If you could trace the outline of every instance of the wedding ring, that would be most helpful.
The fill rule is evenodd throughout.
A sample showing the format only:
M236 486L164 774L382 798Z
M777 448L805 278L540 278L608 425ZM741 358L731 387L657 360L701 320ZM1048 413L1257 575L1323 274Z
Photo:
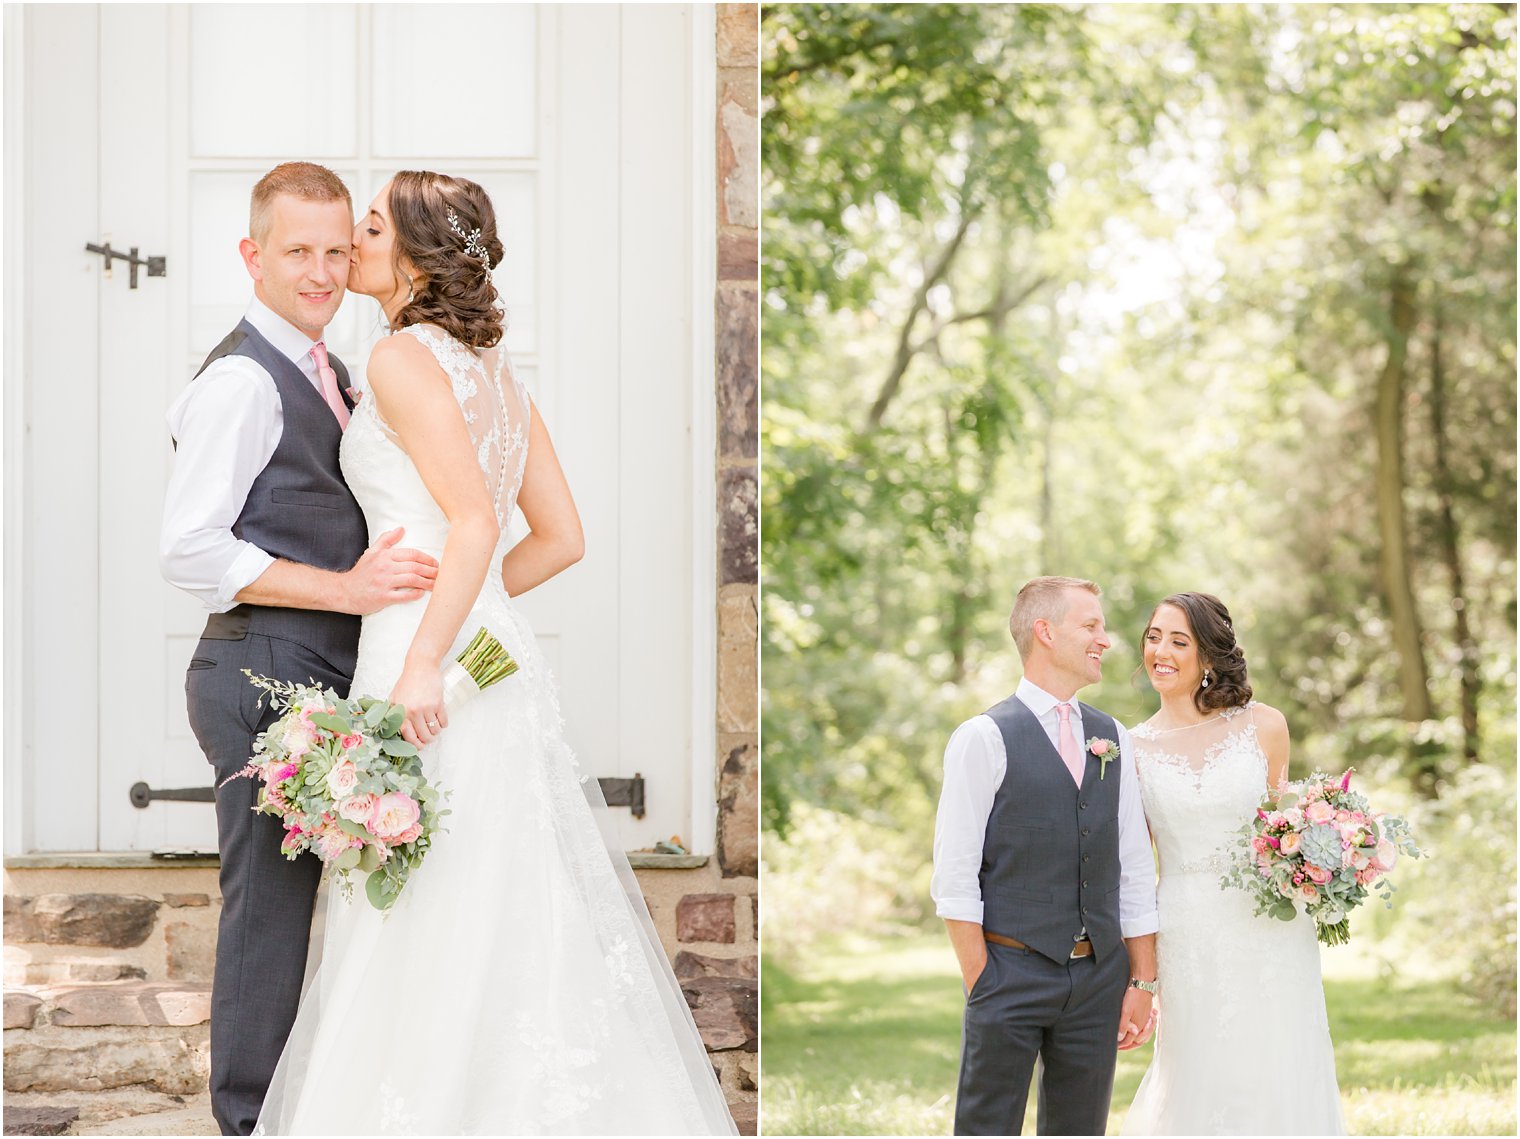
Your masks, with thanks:
M439 726L437 721L430 720L425 721L426 726L430 729L435 729Z

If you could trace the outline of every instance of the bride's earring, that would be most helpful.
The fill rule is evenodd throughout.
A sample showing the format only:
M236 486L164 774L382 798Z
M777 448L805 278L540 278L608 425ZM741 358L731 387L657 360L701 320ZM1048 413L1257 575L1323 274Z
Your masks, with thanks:
M1206 689L1209 685L1210 673L1208 669L1205 669L1203 675L1201 687Z

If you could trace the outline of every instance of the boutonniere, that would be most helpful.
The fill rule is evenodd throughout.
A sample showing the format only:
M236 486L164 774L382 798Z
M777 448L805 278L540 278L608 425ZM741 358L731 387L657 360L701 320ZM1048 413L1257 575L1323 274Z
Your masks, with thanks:
M1100 781L1106 776L1106 768L1119 754L1118 744L1108 739L1099 737L1093 737L1087 741L1087 751L1100 761Z

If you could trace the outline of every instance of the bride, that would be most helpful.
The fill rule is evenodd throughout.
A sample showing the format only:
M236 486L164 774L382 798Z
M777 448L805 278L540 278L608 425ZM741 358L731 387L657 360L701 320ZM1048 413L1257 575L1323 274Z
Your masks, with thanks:
M714 1073L625 857L603 840L593 808L603 808L595 781L581 775L564 741L553 681L514 599L580 558L580 520L545 428L501 346L502 316L489 272L502 256L491 202L477 183L409 170L387 183L358 225L349 288L377 299L394 334L375 347L368 368L369 387L342 440L341 467L373 534L404 525L409 541L439 558L434 592L364 618L353 690L407 705L403 737L420 747L428 775L449 795L443 831L391 910L381 915L357 889L351 902L331 891L321 965L305 997L261 1113L257 1134L735 1134ZM520 671L452 711L444 705L441 670L484 625L520 664ZM516 509L533 532L508 550L503 537Z
M1228 610L1216 597L1182 592L1158 604L1144 633L1143 663L1162 704L1155 717L1131 730L1145 814L1159 855L1158 1024L1154 1056L1125 1119L1123 1134L1344 1134L1314 923L1301 914L1288 922L1255 915L1245 892L1221 888L1226 847L1235 843L1267 788L1286 781L1289 733L1282 713L1252 700L1243 651L1237 645ZM1272 1087L1271 1073L1287 1073L1280 1087Z

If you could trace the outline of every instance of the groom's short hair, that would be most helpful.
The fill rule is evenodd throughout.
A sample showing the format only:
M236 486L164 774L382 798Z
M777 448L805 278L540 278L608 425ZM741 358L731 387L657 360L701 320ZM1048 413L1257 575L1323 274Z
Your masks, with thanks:
M314 163L296 161L281 164L265 174L256 185L252 193L250 207L249 236L256 243L262 244L268 236L272 203L279 194L288 194L304 200L318 202L341 201L348 203L352 213L352 201L348 188L332 170Z
M1009 628L1022 660L1026 660L1034 644L1034 624L1036 620L1058 621L1064 616L1068 605L1066 590L1074 588L1082 589L1101 597L1101 588L1094 581L1060 576L1043 576L1031 580L1022 587L1017 596L1009 619Z

